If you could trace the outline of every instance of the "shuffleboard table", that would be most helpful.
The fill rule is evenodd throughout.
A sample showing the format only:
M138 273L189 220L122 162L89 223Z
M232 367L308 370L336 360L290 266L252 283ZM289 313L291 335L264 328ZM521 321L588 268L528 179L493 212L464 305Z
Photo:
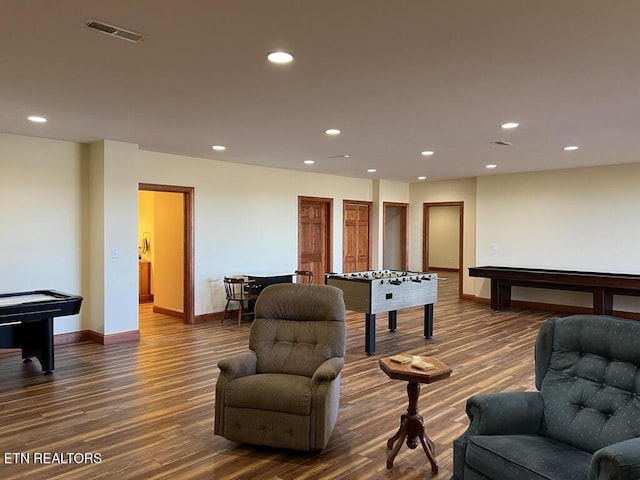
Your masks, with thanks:
M375 322L377 313L388 312L388 329L393 332L397 329L397 310L417 306L424 306L424 337L429 340L433 334L433 305L437 300L437 287L438 279L437 274L433 273L387 270L346 273L342 274L333 273L325 275L325 283L340 288L344 293L345 305L347 309L365 314L365 352L369 355L375 355Z
M592 306L593 314L608 315L613 315L613 299L614 295L640 296L640 275L636 274L561 270L519 267L489 266L469 267L469 277L483 277L491 279L491 307L495 310L501 310L508 309L511 305L511 290L512 286L578 291L588 292L592 294L593 302Z
M56 317L79 314L83 297L51 290L38 290L25 292L0 294L0 348L20 348L22 352L22 358L24 362L29 362L33 356L38 359L45 375L51 374L54 369L53 319Z

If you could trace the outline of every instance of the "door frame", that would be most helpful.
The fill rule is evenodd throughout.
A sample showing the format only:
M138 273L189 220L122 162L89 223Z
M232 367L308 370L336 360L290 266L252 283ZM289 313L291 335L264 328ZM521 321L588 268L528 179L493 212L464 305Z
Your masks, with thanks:
M180 193L183 195L184 203L184 230L183 234L184 244L183 266L184 270L183 277L183 317L184 323L190 325L194 324L194 259L195 255L194 234L195 221L194 216L194 187L190 187L169 185L144 183L139 183L138 190L157 192Z
M450 202L427 202L423 203L423 238L422 247L423 257L422 268L424 272L428 271L429 257L428 247L429 233L429 209L433 208L451 206L455 206L459 207L459 237L458 280L458 286L459 298L463 299L463 280L464 274L463 270L464 260L463 252L464 240L464 201L452 201Z
M332 272L333 268L333 202L333 198L304 196L298 196L297 224L298 230L298 244L297 261L298 269L301 269L301 238L299 226L300 226L300 213L302 202L307 201L321 203L325 203L325 214L326 236L324 248L326 252L325 259L325 272Z
M346 240L345 233L346 211L347 205L351 205L366 206L368 210L367 229L367 235L368 239L367 243L368 247L367 256L367 270L370 270L371 266L372 252L372 246L371 227L373 219L373 202L369 201L355 200L349 200L343 199L343 211L342 228L343 232L342 239L342 272L345 272L345 246Z
M402 241L403 247L401 251L401 270L408 270L408 241L409 203L392 202L383 202L382 239L382 267L386 264L385 254L386 250L385 246L386 234L387 207L401 208L403 210L402 221Z

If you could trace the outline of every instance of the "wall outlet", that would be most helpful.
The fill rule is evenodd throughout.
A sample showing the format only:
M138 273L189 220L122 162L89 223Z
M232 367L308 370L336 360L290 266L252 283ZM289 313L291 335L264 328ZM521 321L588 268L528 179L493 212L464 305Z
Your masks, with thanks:
M496 253L498 250L498 244L496 243L491 243L490 245L490 249L492 253Z
M119 250L116 248L112 248L111 251L111 258L115 259L119 258Z

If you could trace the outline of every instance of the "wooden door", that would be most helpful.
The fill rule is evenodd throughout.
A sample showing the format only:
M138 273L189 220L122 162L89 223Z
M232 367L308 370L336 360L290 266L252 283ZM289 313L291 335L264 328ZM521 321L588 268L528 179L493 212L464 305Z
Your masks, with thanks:
M325 276L331 269L331 221L332 199L309 197L299 197L298 206L298 269L312 271L314 283L323 284Z
M343 210L343 272L348 272L365 271L370 269L371 252L370 243L370 230L371 206L371 202L362 202L344 201Z

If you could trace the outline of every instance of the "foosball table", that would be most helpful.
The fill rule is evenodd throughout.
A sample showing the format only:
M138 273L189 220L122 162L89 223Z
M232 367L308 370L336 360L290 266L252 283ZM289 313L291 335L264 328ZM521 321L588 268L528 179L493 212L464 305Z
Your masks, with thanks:
M388 312L388 329L393 332L397 329L397 309L424 305L424 337L429 340L433 334L433 305L437 300L437 287L438 279L437 274L433 273L387 270L346 273L342 274L330 273L325 276L325 283L341 289L344 293L345 305L347 309L365 314L365 352L369 355L375 355L375 322L377 313Z

